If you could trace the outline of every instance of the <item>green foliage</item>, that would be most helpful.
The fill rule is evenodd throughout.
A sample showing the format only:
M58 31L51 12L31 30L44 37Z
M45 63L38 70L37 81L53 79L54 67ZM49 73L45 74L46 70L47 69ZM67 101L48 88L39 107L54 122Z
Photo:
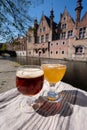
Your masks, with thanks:
M33 14L30 15L30 11L29 11L31 6L35 6L35 3L37 7L38 6L37 3L40 4L44 3L43 2L43 0L0 0L0 36L1 34L0 39L0 41L3 41L4 38L6 41L10 41L12 37L16 37L19 35L17 34L24 35L25 35L27 30L28 30L29 26L31 26L31 23L33 23L34 17L33 19L31 15Z
M3 50L3 51L7 49L7 48L6 44L2 44L1 50Z

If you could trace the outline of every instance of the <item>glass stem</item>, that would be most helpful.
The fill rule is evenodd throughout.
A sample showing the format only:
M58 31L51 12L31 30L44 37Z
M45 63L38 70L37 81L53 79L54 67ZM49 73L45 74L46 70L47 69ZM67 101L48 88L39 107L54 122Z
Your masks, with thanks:
M55 83L50 83L50 92L51 92L55 93Z
M50 90L48 91L48 95L47 96L49 100L54 101L57 99L57 95L55 91L55 83L50 83Z

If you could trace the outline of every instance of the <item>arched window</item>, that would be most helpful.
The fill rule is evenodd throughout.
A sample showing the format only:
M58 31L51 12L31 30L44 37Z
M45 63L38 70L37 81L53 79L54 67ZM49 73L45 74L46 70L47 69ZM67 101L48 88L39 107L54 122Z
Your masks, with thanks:
M76 46L75 49L75 54L78 55L82 55L83 53L83 46Z

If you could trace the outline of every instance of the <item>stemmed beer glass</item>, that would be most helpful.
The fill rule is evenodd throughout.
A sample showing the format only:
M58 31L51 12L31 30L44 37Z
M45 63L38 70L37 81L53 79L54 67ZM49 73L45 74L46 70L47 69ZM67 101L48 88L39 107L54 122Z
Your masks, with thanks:
M38 107L37 106L36 111L39 107L40 106L34 101L39 97L39 94L43 87L44 79L44 73L40 66L34 65L23 65L25 66L21 66L17 69L16 74L16 84L18 91L24 95L25 95L25 97L23 101L21 102L20 106L24 112L35 112L35 111L32 106L35 105L37 105Z
M56 86L55 88L56 83L57 83L62 80L63 77L66 71L66 65L60 64L47 63L43 63L41 66L44 72L44 77L49 83L50 90L48 91L44 91L43 96L44 94L44 96L48 101L57 102L61 100L62 99L58 94L56 91Z

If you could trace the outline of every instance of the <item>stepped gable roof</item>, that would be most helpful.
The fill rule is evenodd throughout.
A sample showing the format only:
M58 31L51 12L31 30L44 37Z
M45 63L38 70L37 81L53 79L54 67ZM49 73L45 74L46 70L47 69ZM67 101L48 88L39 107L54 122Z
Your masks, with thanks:
M44 16L49 26L50 28L50 19L46 16Z
M65 8L62 14L60 15L62 16L67 14L71 19L73 23L75 23L74 19L72 17L69 13L66 7Z

